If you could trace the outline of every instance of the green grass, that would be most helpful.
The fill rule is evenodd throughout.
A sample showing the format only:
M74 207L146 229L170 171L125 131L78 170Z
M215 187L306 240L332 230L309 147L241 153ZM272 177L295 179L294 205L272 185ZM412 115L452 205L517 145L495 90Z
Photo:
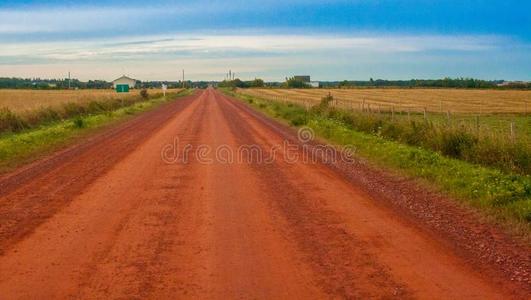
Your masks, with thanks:
M340 120L316 113L308 112L301 106L270 101L256 97L238 95L228 91L223 91L240 99L271 116L295 126L310 126L317 135L337 145L348 145L354 148L358 156L368 159L373 164L393 170L410 177L417 178L442 192L450 195L464 203L484 211L488 215L506 224L513 224L512 228L524 228L526 235L531 227L531 176L518 174L487 167L448 157L438 152L393 141L377 134L371 134L354 130L351 124Z
M450 116L450 123L454 126L462 126L476 129L478 124L481 132L486 132L492 134L504 135L509 138L510 134L510 127L511 123L515 123L513 128L516 139L524 139L528 141L531 140L531 115L522 113L520 114L481 114L477 115L467 114L458 114L452 113ZM447 126L448 122L448 115L445 113L428 113L428 120L435 125L442 126ZM408 120L421 121L425 118L422 113L411 113L409 117L407 116L407 112L398 112L393 116L399 120Z
M146 90L141 90L140 93L128 95L122 98L103 98L95 94L89 101L77 102L73 101L64 103L56 106L46 106L27 111L15 112L6 107L0 108L0 134L7 132L18 132L38 127L42 125L53 123L76 117L106 112L114 111L120 108L126 107L151 99L163 97L162 93L149 94Z
M190 90L185 90L179 93L140 102L133 103L129 106L116 109L112 111L108 111L100 113L79 115L70 119L44 124L36 128L24 130L19 132L10 132L0 135L0 173L8 171L22 164L29 162L66 145L78 138L86 135L96 130L145 111L152 109L172 99L190 94Z

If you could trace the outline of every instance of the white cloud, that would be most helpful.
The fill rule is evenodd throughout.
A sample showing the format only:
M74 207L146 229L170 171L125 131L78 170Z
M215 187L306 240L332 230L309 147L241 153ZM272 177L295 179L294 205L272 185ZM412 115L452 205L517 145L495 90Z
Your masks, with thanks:
M503 46L508 40L507 38L491 36L341 36L319 35L196 35L194 36L167 36L131 37L107 40L66 41L50 42L14 43L4 43L0 49L0 57L19 56L23 55L60 60L93 59L102 59L111 58L116 59L175 53L228 53L236 51L250 53L295 53L309 53L327 51L362 51L394 53L399 52L418 52L438 50L445 51L483 51Z
M240 74L275 74L278 81L291 70L304 70L310 67L332 68L343 68L369 63L376 65L384 60L389 65L405 56L414 56L440 52L447 53L451 52L477 54L485 54L503 48L505 44L516 44L508 38L496 36L455 36L433 35L416 36L404 35L293 35L271 34L240 35L222 34L218 35L199 34L195 35L172 35L123 37L118 39L19 43L3 43L0 49L0 76L24 76L61 77L64 72L75 69L81 79L101 78L110 79L121 73L129 72L141 79L178 79L176 70L187 68L193 78L220 79L228 68L237 69Z

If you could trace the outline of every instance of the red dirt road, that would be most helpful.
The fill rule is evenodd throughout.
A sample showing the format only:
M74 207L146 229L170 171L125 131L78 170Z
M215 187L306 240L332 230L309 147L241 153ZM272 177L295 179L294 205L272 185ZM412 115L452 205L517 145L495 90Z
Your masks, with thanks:
M209 89L169 104L71 149L0 179L0 299L100 298L260 298L402 298L499 299L522 296L522 294L478 271L452 248L378 201L325 164L289 160L289 153L278 149L284 142L284 136L239 103ZM255 153L262 153L264 161L259 161Z

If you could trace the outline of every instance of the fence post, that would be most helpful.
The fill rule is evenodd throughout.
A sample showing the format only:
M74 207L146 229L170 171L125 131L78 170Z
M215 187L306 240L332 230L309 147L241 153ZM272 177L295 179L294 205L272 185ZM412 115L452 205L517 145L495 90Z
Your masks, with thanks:
M447 111L447 121L449 127L451 124L451 118L450 111Z
M515 140L515 134L514 121L511 121L510 126L510 134L511 140L514 144Z
M426 106L425 108L424 106L423 111L424 120L427 121L427 115Z
M410 115L410 107L408 107L407 110L408 122L412 121L411 120Z

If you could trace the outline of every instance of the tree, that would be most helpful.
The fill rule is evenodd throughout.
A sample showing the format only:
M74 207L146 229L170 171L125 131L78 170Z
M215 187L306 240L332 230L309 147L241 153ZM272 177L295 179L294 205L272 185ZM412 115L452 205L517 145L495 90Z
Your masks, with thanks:
M340 88L344 87L348 87L351 86L350 82L346 80L344 80L338 84L339 89Z
M250 84L251 87L264 87L265 85L263 80L261 79L257 78L253 80Z
M290 88L309 88L310 86L301 80L296 79L293 77L289 78L287 78L285 83L285 87Z

